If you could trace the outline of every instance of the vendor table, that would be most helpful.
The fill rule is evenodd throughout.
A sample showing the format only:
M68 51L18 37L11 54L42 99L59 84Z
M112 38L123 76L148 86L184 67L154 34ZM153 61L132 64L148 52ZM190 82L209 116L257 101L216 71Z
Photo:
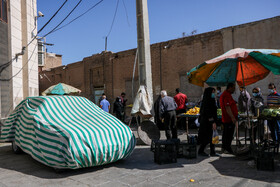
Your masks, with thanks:
M189 118L195 118L195 119L199 117L199 115L190 115L184 114L181 114L177 115L177 118L186 118L186 133L188 136L188 129L189 123L188 125Z

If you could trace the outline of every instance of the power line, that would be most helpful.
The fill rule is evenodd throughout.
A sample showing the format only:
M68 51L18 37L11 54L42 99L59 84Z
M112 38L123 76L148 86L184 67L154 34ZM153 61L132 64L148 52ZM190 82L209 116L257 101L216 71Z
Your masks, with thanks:
M65 0L64 2L60 7L55 13L48 21L37 33L37 36L50 22L57 14L62 8L64 6L68 0Z
M31 55L27 61L16 74L11 77L7 79L0 79L0 81L9 81L19 74L27 64L28 64L32 57L34 53L37 46L36 44L33 50Z
M83 0L80 0L76 5L64 19L54 28L49 32L42 37L45 37L55 31L55 29L59 27L73 12Z
M110 29L106 37L107 38L108 38L112 30L115 20L118 8L119 0L117 2L117 3L114 15Z
M67 26L78 19L83 16L98 5L103 1L105 0L101 0L95 4L86 11L80 15L73 19L71 21L64 25L58 28L51 33L53 33Z
M122 0L125 11L128 25L130 28L130 23L129 22L127 9L125 4L124 0Z
M34 36L32 40L25 46L22 47L22 49L21 53L17 53L16 56L9 61L1 65L0 66L0 76L2 72L2 71L8 67L9 67L12 62L17 59L19 55L23 55L26 48L36 39L38 35L50 22L57 14L65 4L68 0L65 0L64 2L51 18L50 18L44 26L37 32L36 36Z

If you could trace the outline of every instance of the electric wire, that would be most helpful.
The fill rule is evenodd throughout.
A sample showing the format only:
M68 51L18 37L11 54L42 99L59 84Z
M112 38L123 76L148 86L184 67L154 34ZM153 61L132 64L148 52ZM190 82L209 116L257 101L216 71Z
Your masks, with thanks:
M71 21L64 25L58 28L51 33L53 33L67 26L78 19L86 14L91 10L101 3L101 2L105 0L101 0L95 4L83 13L75 18L71 20Z
M128 15L127 9L125 4L124 0L122 0L125 11L128 25L130 28L130 25Z
M50 34L62 24L73 12L79 5L83 0L80 0L75 6L68 14L60 23L49 32L42 37L44 37L48 36Z
M65 0L64 2L60 7L55 13L46 23L37 33L37 36L50 22L57 14L62 8L66 3L68 0Z
M114 15L110 29L106 37L107 38L108 38L112 30L115 20L118 8L119 2L119 0L117 0L117 5L116 6Z
M23 53L24 50L36 39L38 35L51 21L57 14L62 8L68 0L65 0L63 4L60 7L55 13L47 22L37 33L36 36L33 37L33 38L26 46L22 47L22 49L21 53ZM1 65L0 66L0 76L2 72L2 71L8 67L13 61L17 59L17 56L16 56L9 61Z
M11 77L7 79L0 79L0 81L9 81L19 74L27 64L28 64L32 57L34 53L36 48L37 48L37 46L36 44L32 52L32 53L27 61L16 74Z

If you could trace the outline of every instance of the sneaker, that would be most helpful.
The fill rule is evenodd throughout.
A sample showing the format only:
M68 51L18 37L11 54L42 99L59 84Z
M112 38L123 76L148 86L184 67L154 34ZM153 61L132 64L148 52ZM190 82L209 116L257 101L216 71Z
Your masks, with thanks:
M207 153L203 152L202 153L198 153L199 156L209 157L209 155Z

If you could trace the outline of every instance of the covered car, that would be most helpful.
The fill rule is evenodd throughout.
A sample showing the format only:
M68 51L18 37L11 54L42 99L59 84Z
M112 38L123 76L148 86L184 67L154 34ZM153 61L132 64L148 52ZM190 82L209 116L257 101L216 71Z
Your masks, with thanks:
M125 158L130 155L135 147L136 141L131 129L112 115L104 111L99 107L87 99L82 97L72 96L40 96L38 97L29 97L21 102L5 122L1 130L0 140L14 142L14 150L17 151L17 146L25 152L29 154L36 160L51 167L58 168L69 168L74 169L102 165L116 161Z

